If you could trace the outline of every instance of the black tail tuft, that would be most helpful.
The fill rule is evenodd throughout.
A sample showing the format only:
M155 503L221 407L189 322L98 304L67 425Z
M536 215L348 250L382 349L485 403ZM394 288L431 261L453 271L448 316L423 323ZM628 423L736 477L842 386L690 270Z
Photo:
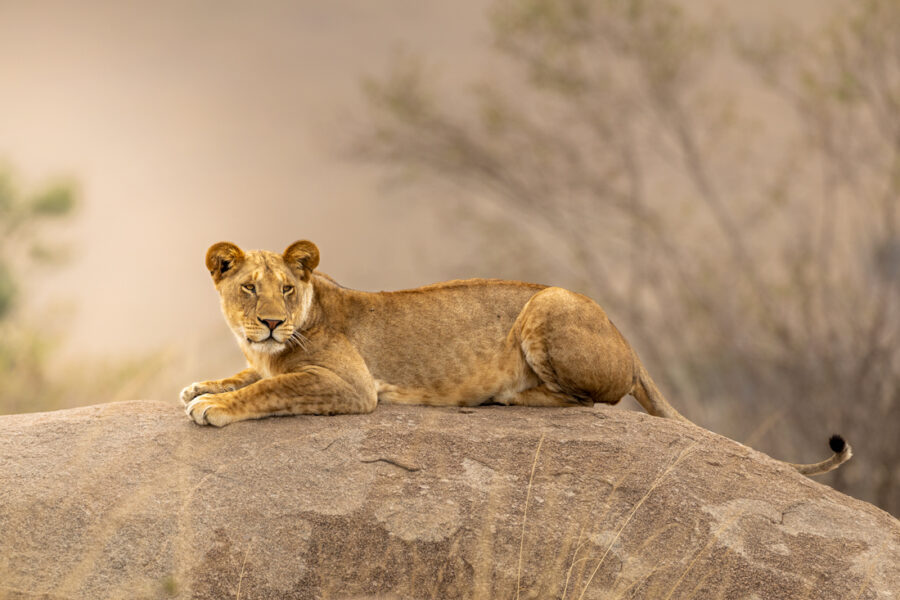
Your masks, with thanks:
M830 437L829 442L829 446L834 453L840 453L846 448L846 443L842 436L835 434Z

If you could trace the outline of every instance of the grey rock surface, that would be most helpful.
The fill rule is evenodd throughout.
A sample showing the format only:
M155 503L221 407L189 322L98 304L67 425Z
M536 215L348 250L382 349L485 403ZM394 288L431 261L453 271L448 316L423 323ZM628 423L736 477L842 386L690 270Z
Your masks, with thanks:
M276 418L235 424L220 430L195 426L176 405L138 400L49 413L0 417L0 598L538 598L900 599L900 522L880 510L799 475L762 454L699 428L607 407L564 409L485 407L469 410L382 405L371 415Z

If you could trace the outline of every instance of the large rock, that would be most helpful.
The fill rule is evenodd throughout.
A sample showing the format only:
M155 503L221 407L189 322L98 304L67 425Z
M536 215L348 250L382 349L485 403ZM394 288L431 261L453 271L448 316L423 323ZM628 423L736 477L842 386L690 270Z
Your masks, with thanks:
M193 425L172 403L125 402L65 411L0 417L0 597L11 598L491 598L900 598L900 522L872 506L815 483L755 451L695 427L616 409L551 409L488 407L465 410L383 406L365 416L279 418L234 424L221 430Z

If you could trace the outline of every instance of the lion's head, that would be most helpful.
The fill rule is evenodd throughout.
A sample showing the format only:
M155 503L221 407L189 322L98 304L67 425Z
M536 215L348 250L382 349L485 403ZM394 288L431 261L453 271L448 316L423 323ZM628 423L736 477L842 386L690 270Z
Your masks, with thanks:
M311 275L319 261L319 250L313 243L305 240L293 243L280 255L266 251L243 251L231 242L219 242L210 247L206 256L206 265L220 295L223 314L241 345L256 352L275 353L283 351L297 338L295 334L307 320L313 297Z

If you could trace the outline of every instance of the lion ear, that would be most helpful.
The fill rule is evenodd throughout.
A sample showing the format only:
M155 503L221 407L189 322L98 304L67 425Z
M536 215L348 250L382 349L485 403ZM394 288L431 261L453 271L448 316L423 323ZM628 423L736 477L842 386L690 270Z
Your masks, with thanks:
M215 283L219 283L227 273L234 270L244 259L244 252L236 245L229 242L220 242L213 245L208 249L205 260L206 266L210 273Z
M314 270L319 263L319 251L315 244L309 241L301 240L293 243L284 251L283 258L285 262L290 268L302 271L301 276L305 279L312 270Z

